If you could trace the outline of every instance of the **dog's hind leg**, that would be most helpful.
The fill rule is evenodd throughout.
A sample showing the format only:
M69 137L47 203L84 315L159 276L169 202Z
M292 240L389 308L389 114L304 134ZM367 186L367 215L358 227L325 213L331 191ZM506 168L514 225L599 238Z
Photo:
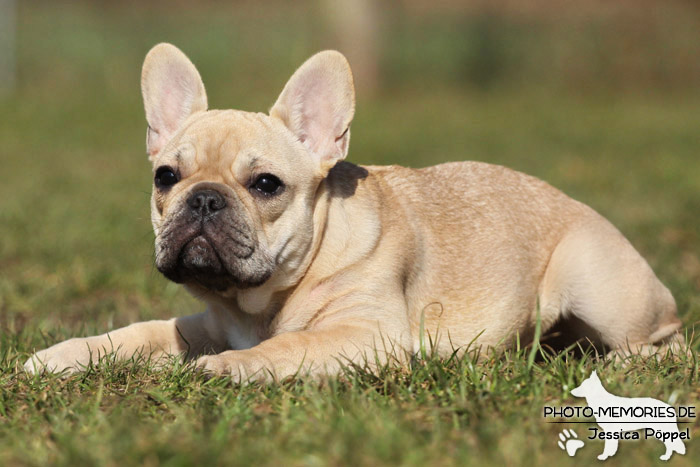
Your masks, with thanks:
M619 441L616 439L605 439L604 450L597 458L600 460L604 460L612 456L617 452Z
M681 455L685 455L686 451L686 447L682 439L678 438L675 438L671 443L671 447L672 451L677 453Z
M676 315L676 304L670 292L656 277L648 264L624 237L607 221L593 212L566 234L554 250L540 286L540 304L543 315L557 314L560 319L581 323L573 330L577 338L586 338L616 352L629 353L658 353L659 346L672 344L681 347L682 338L677 331L682 324Z
M664 441L664 443L666 450L664 454L660 456L660 460L668 461L674 452L684 456L686 449L684 442L680 438L676 438L672 440L668 440ZM678 434L678 429L676 425L674 432Z

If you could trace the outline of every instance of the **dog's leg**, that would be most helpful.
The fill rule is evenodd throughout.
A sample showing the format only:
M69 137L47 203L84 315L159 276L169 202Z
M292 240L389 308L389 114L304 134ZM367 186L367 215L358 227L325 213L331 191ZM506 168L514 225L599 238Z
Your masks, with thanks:
M193 357L211 350L218 351L224 348L221 338L217 339L213 317L209 311L201 314L168 320L150 321L137 323L97 336L70 339L35 353L24 365L25 370L30 373L45 371L71 373L79 370L90 363L96 363L100 357L113 352L120 359L127 359L138 353L156 359L166 355L183 354Z
M671 441L667 441L665 442L664 443L665 449L666 449L664 454L660 456L660 460L666 461L669 460L674 451Z
M660 344L673 345L673 351L681 347L683 339L678 333L681 323L677 317L675 301L669 291L656 277L647 263L623 236L611 224L601 217L592 213L584 222L570 231L557 246L547 267L540 290L540 302L544 313L558 313L561 319L572 317L583 322L578 337L584 337L621 353L656 353Z
M660 456L660 459L665 461L669 459L675 451L676 452L681 455L685 455L686 449L683 440L679 437L672 440L663 441L666 449L664 454ZM678 433L680 434L677 425L674 425L673 433Z
M602 454L597 457L599 460L604 460L612 456L617 452L619 441L616 439L605 439L604 450Z
M322 329L284 333L264 341L251 349L226 351L220 354L200 357L197 361L197 366L208 373L231 375L236 381L259 380L279 380L295 374L317 376L337 374L343 365L352 363L373 368L384 363L390 358L395 358L402 362L406 356L405 345L411 345L407 334L394 338L379 331L379 323L370 321L355 320L347 324L338 324Z

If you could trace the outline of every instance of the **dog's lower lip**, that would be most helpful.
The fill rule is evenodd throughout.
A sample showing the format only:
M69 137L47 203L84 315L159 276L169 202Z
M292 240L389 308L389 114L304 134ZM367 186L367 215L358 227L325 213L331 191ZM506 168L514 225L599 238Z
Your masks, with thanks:
M185 243L183 249L193 244L197 244L202 243L211 246L209 239L204 235L200 233L199 233L195 235L195 236Z
M184 281L193 280L208 289L215 290L224 290L230 285L231 279L211 240L205 234L200 234L195 236L184 244L179 254L178 261L178 275L182 277Z
M221 261L213 244L207 236L203 234L198 234L184 244L179 255L179 261L188 261L194 266L203 265L202 261L215 259L220 265Z

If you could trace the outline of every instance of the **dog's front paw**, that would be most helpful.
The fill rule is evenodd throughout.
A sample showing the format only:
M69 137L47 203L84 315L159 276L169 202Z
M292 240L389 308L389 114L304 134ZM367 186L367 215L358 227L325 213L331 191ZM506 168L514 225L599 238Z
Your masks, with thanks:
M265 379L265 373L260 363L240 355L241 351L227 351L220 354L203 356L197 359L195 363L197 370L212 376L230 376L237 381L243 381Z
M199 357L195 363L197 370L209 375L216 376L231 374L231 366L227 359L220 356L222 355L206 355L206 356Z
M47 350L38 351L28 359L24 364L24 369L28 374L49 373L61 373L70 374L78 371L76 362L61 356L53 355Z
M30 357L24 364L24 369L28 374L46 373L44 372L71 374L79 371L89 363L91 358L91 353L89 349L82 339L70 339L43 350L37 352Z

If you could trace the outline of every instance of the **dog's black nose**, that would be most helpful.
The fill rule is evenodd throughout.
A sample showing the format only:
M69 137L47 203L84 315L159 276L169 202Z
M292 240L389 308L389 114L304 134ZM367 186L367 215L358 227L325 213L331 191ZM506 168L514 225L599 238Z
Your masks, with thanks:
M187 203L191 210L203 217L210 215L226 207L226 202L223 196L217 191L210 189L205 189L194 192L187 198Z

